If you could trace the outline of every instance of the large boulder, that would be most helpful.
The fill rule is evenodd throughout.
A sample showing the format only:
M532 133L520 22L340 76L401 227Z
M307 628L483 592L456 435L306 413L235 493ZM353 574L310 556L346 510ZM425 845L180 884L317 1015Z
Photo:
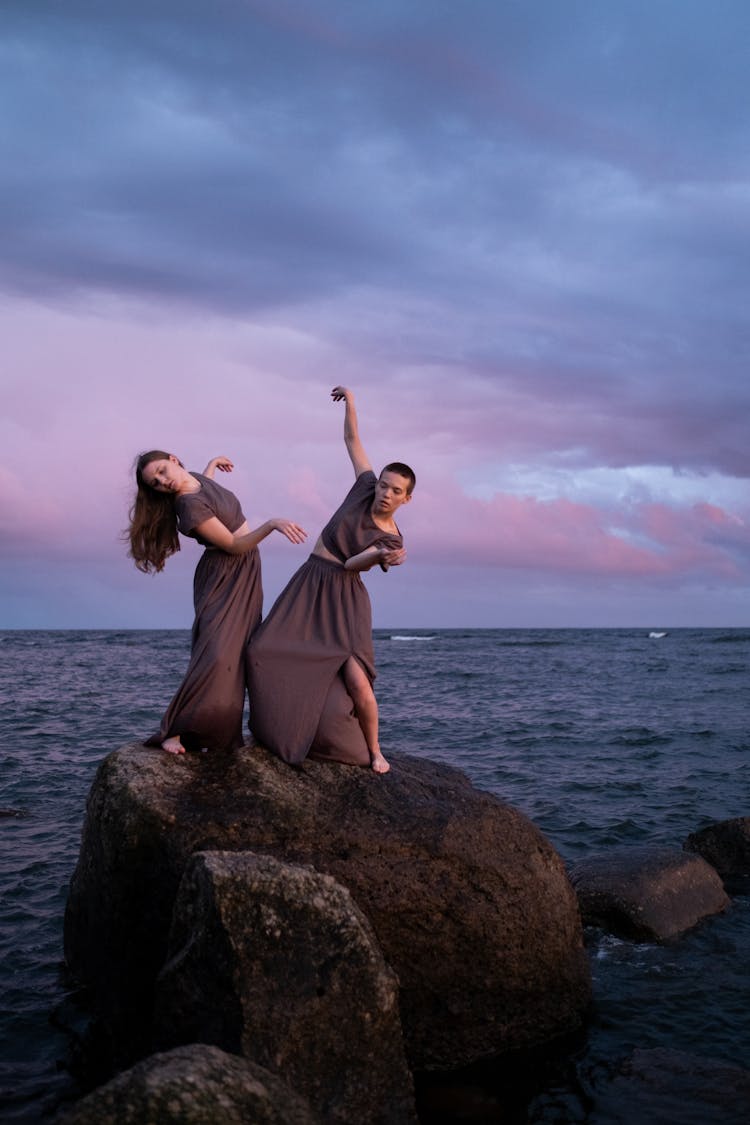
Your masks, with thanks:
M256 1064L206 1044L194 1044L152 1056L119 1075L78 1102L61 1120L61 1125L212 1125L324 1125L302 1096L289 1089L285 1082Z
M398 1007L398 981L386 964L372 930L347 891L328 875L247 852L201 852L188 861L174 908L168 959L156 982L155 1035L157 1047L202 1040L246 1056L282 1077L304 1096L329 1125L410 1125L416 1121L412 1080L406 1063Z
M91 790L79 862L73 877L66 911L65 946L69 967L90 989L93 1003L112 1028L120 1057L148 1049L154 980L166 957L169 928L179 881L192 854L198 851L251 851L314 867L345 885L373 928L384 955L399 977L401 1014L408 1058L413 1069L450 1069L515 1048L544 1042L580 1026L591 995L578 905L561 860L549 842L525 816L493 796L474 789L462 772L431 761L394 755L389 774L315 761L293 769L258 747L234 752L175 756L133 744L110 754L102 763Z
M625 937L638 940L659 941L674 938L692 927L705 917L721 912L729 905L729 899L715 870L701 858L679 849L647 845L615 848L576 862L570 867L570 876L577 893L584 921Z

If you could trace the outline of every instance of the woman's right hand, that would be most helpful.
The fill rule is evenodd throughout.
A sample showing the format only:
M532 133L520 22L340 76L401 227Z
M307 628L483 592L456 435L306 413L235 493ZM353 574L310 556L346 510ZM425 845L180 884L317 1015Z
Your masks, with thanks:
M401 565L406 559L406 548L379 548L379 561L381 566L387 567Z
M215 470L218 469L223 472L232 472L234 465L230 458L223 456L219 456L211 459L206 466L203 475L213 479Z

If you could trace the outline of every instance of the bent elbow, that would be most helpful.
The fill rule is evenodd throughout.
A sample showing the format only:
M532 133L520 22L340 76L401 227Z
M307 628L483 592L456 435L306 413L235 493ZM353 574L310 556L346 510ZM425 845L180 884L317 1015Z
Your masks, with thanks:
M245 554L250 549L250 545L242 539L235 539L225 547L225 551L229 554L235 556Z

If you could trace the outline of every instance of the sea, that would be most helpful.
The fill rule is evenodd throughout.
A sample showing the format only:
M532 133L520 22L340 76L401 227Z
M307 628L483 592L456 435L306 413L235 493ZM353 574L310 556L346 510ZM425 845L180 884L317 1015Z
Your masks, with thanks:
M716 820L750 815L750 629L377 629L375 643L383 751L425 757L459 767L481 788L516 806L537 825L568 863L620 845L682 845L688 835ZM86 800L97 767L108 752L151 733L186 668L189 631L0 631L0 667L2 772L0 778L0 1121L51 1122L81 1094L73 1059L89 1018L79 992L63 962L63 918L69 882L77 860ZM660 944L623 941L594 928L585 930L595 1001L586 1027L559 1065L545 1070L508 1117L490 1091L458 1099L454 1117L444 1105L439 1121L635 1125L667 1121L659 1107L632 1109L613 1093L623 1065L638 1049L666 1048L726 1067L750 1067L750 893L738 887L726 912L708 919L676 941ZM717 1112L686 1097L673 1121L698 1125L739 1120L729 1087Z

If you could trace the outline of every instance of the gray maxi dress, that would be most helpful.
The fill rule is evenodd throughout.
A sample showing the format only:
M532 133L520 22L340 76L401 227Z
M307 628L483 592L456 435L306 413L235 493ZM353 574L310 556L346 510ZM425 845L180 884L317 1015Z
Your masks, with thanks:
M250 728L256 740L292 765L310 756L366 766L370 764L369 752L340 671L350 656L356 656L372 683L375 678L370 599L360 574L344 569L344 561L371 546L402 547L402 536L386 533L375 524L369 512L375 495L376 475L370 470L362 473L321 534L324 545L337 562L312 554L287 584L249 644L247 673L250 699Z
M233 493L201 474L191 473L202 485L198 492L176 497L175 504L179 531L203 544L205 548L194 574L194 618L189 666L182 682L162 719L159 731L147 740L146 745L159 745L170 736L179 735L186 749L232 749L243 745L242 719L245 697L245 653L250 636L260 623L262 608L262 587L260 557L256 548L243 555L231 555L201 540L194 528L214 515L232 532L241 526L245 519L239 502Z

